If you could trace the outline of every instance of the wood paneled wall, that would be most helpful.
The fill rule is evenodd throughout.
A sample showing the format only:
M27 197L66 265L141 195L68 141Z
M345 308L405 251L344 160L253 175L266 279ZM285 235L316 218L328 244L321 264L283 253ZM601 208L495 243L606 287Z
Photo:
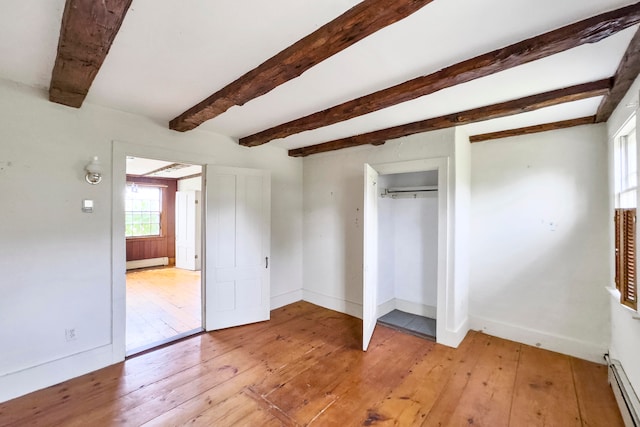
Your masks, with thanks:
M175 194L177 190L177 180L166 178L152 178L127 175L127 182L134 182L140 184L155 184L164 186L162 196L161 233L161 237L135 237L126 239L126 260L128 261L157 258L164 257L168 257L170 264L175 264Z

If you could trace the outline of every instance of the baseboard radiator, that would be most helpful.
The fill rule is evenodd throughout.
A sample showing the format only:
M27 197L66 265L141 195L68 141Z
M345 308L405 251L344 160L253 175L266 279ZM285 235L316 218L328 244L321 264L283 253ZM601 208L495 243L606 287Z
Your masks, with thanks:
M147 259L131 261L126 261L126 270L136 269L143 268L158 266L165 266L169 264L169 257L161 257L159 258Z
M608 380L611 386L620 410L623 419L626 427L640 427L640 403L619 361L614 359L610 359L608 354L604 356L608 366Z

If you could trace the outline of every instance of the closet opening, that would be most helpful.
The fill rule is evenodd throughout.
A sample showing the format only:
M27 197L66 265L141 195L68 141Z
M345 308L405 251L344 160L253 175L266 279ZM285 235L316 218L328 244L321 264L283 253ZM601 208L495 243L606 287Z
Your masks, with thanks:
M378 186L378 323L414 335L436 341L438 266L438 170L379 175Z

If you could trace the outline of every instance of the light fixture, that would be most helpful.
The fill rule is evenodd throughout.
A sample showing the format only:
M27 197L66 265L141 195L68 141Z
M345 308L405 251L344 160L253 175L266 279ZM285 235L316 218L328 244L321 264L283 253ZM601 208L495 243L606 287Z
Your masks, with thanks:
M87 164L85 168L86 174L85 178L88 183L92 185L95 185L101 182L102 178L102 168L97 156L95 156L89 164Z

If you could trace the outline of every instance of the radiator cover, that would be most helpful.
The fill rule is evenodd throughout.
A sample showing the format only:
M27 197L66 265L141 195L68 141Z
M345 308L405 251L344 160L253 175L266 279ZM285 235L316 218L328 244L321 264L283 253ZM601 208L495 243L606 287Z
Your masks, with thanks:
M608 380L611 386L623 419L627 427L640 427L640 419L638 415L640 414L640 402L631 385L620 362L614 359L610 359L608 355L604 355L608 365Z

